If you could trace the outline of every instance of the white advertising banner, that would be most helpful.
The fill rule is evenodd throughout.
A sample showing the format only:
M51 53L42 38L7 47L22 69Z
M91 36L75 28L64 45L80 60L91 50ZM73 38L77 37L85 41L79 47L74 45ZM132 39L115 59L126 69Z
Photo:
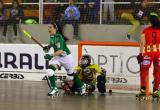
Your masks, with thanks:
M26 80L41 81L46 74L45 75L45 71L49 64L48 63L44 58L45 53L44 53L42 48L40 46L32 44L0 44L0 79L19 80ZM72 54L74 57L74 65L77 65L77 55L78 51L77 49L77 45L70 45L69 47L72 52ZM60 80L61 79L63 74L63 78L66 72L65 71L63 67L60 71L56 71L57 75L57 76ZM52 50L52 48L50 52L54 51Z
M135 91L139 89L140 78L139 77L139 71L140 69L136 59L136 55L137 55L139 50L138 47L134 47L114 46L83 46L83 54L87 54L86 53L85 49L93 58L93 62L99 65L107 70L107 89L118 90L122 90ZM40 81L44 79L45 73L45 71L48 65L48 63L44 58L44 54L43 50L40 46L33 44L0 44L0 79L7 80L27 80ZM69 47L71 51L73 56L74 66L76 66L78 61L78 46L76 45L69 45ZM61 71L56 71L57 79L61 81L61 80L65 78L66 72L63 67Z

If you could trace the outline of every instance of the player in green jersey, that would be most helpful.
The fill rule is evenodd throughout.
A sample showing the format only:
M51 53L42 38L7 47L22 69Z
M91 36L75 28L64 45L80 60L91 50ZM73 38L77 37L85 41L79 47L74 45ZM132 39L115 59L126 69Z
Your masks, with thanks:
M64 67L67 72L67 80L68 78L73 80L73 77L74 74L73 69L73 58L69 49L66 44L67 38L64 36L60 27L61 26L56 23L52 23L48 26L48 30L50 35L49 41L49 45L44 47L43 50L44 50L47 54L43 57L47 60L49 60L49 67L46 71L47 75L49 79L51 90L48 94L48 96L51 96L59 92L56 85L55 70L61 68L59 67ZM85 86L82 82L80 86L80 87L82 90L81 95L83 95L85 91ZM52 48L54 49L54 52L50 54L47 53L49 51L51 47ZM77 76L76 78L74 78L76 80L77 80Z

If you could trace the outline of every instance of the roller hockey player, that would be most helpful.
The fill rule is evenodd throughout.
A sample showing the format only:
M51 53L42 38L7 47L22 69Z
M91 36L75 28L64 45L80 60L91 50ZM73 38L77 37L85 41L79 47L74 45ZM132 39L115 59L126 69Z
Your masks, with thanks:
M145 28L142 33L140 43L140 52L138 56L137 57L138 62L140 65L140 72L141 88L140 93L135 96L138 98L144 98L146 95L146 77L149 73L149 68L151 67L152 61L153 63L154 68L153 73L154 78L153 89L153 98L160 98L160 92L159 88L160 80L160 22L159 17L157 13L152 12L152 13L149 14L149 17L148 17L151 24L151 26Z
M73 58L69 49L66 44L66 42L67 38L63 35L60 25L59 25L56 23L52 22L48 27L49 35L50 33L49 45L44 47L43 49L46 54L44 57L47 60L49 60L49 67L46 71L46 73L48 77L49 81L48 81L50 85L50 92L48 92L48 96L53 96L58 94L58 89L56 85L55 71L58 69L58 70L62 67L64 67L67 72L67 79L69 79L73 80ZM81 95L83 95L85 90L85 86L82 82L80 86L79 86L81 90ZM53 48L54 50L54 52L50 54L46 53L51 49L49 48ZM78 80L77 78L75 77L74 79Z

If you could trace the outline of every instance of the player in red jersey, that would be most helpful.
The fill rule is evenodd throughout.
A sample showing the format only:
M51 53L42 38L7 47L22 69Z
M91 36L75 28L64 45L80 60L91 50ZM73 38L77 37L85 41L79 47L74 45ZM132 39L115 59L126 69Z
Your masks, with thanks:
M160 90L158 89L160 82L160 20L158 14L153 12L149 14L149 20L151 24L151 26L145 28L142 33L141 35L140 44L140 52L138 56L137 57L138 63L140 63L140 74L141 86L140 93L136 95L138 97L143 95L143 96L147 95L145 94L146 90L146 77L149 73L149 68L151 67L152 61L153 63L154 68L153 73L154 78L153 89L153 96L157 96L160 97Z

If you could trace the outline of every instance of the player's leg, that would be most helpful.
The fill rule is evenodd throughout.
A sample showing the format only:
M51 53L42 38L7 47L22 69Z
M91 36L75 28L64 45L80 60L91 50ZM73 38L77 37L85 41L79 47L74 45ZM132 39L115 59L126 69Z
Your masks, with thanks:
M106 88L105 83L106 83L106 79L105 75L98 75L97 78L97 87L99 92L101 93L105 93L106 92Z
M140 86L141 84L140 91L136 96L138 97L142 96L146 96L146 82L147 84L146 80L147 76L149 73L149 69L152 63L152 58L153 60L152 55L151 53L146 53L148 54L144 54L143 57L143 62L141 63L140 70L140 84L141 82Z
M133 25L132 28L131 27L127 34L127 38L130 39L131 35L135 33L136 29L138 28L140 24L139 21L135 20L134 16L130 13L124 13L126 12L122 13L121 18L127 20L128 21Z
M50 87L51 90L48 94L48 96L50 96L58 92L57 86L56 83L55 70L59 68L60 63L59 63L58 59L54 58L56 59L50 61L49 63L50 63L49 67L46 72L47 75L50 83L51 89Z
M63 56L60 60L62 61L60 61L62 66L64 67L67 72L67 78L70 78L70 80L73 80L77 88L79 88L80 92L79 90L80 94L80 95L84 95L86 90L86 84L83 83L80 79L78 75L74 75L73 66L73 59L72 55L68 55L64 57Z
M132 35L136 33L138 28L139 28L140 24L141 23L137 20L135 19L131 21L132 27L128 32L128 34Z
M51 89L49 93L48 91L48 96L50 96L56 93L57 91L58 93L58 90L56 84L55 72L54 72L53 68L48 68L50 69L47 69L46 73L48 77L50 84L50 89Z
M73 39L78 40L79 38L78 32L79 28L79 23L78 25L79 21L78 20L74 20L72 21L73 31L73 35L74 35Z
M153 63L154 61L153 65L154 63L154 68L153 72L154 80L153 93L153 97L160 97L160 92L159 88L160 80L160 53L157 53L155 56Z
M9 20L4 20L4 24L3 35L3 40L6 40L7 30Z
M17 37L17 20L13 20L12 22L14 34L13 39L15 40Z

